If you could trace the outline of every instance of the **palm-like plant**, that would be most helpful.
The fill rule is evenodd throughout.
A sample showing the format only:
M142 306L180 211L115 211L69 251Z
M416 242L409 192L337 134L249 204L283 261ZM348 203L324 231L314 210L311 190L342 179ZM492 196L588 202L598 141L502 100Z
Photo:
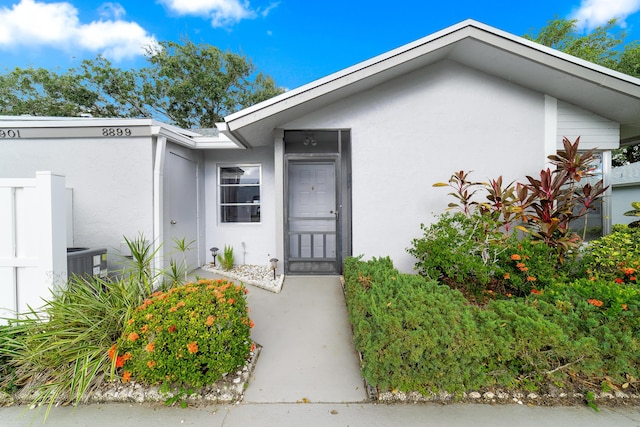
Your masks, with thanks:
M624 213L625 216L640 217L640 202L631 202L633 209ZM633 228L640 228L640 219L635 221L634 221L629 224L628 227Z

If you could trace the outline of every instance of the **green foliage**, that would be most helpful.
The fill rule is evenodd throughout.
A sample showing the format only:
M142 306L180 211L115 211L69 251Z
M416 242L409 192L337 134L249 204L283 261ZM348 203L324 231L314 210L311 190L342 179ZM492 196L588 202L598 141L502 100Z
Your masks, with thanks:
M469 182L468 173L461 171L453 174L447 183L435 183L435 187L448 186L455 190L450 194L457 199L459 203L449 203L449 209L458 209L468 216L478 213L489 217L498 224L497 229L507 235L513 231L513 223L520 223L515 228L527 233L534 239L542 242L556 251L558 260L562 264L566 257L577 250L582 239L570 229L570 224L580 218L584 217L585 231L587 214L601 201L606 188L601 179L593 185L589 183L579 186L581 179L592 175L593 150L582 153L579 150L579 137L573 143L566 138L563 139L564 150L548 157L549 161L556 167L553 172L549 168L540 172L540 180L527 175L528 184L512 183L503 188L502 177L487 183ZM486 202L476 202L472 198L481 189L486 190Z
M473 319L472 311L460 293L417 276L402 274L391 268L389 259L375 260L365 263L352 258L345 261L345 285L350 317L353 324L356 347L363 353L362 370L364 378L384 391L394 388L404 391L418 390L423 392L442 390L459 392L482 385L485 373L478 369L478 361L486 357L488 350L479 338Z
M466 297L479 302L497 295L505 296L527 296L534 287L543 287L565 274L576 265L572 262L559 264L554 249L539 242L535 242L527 237L519 239L516 234L506 235L500 231L501 222L492 219L490 215L475 212L468 215L459 212L452 214L446 213L440 216L436 222L426 226L422 224L423 236L413 240L412 245L407 251L417 259L415 266L416 271L427 278L439 281L461 291Z
M198 387L213 383L221 378L223 374L233 371L246 362L252 346L250 335L251 322L247 313L245 288L222 280L215 281L202 280L173 288L166 292L156 292L140 306L136 310L110 354L116 368L121 369L123 381L134 380L149 384L159 384L167 382L174 385Z
M581 279L566 283L556 282L523 298L493 300L482 306L472 305L458 292L419 277L400 274L386 257L365 262L357 258L347 258L344 266L345 294L356 347L362 354L362 372L367 381L383 390L420 391L448 390L455 393L499 386L524 390L539 390L552 381L559 388L582 389L580 382L600 384L603 378L609 387L629 387L640 375L640 316L640 289L637 284L616 284L610 281ZM522 247L519 252L524 255L530 249Z
M227 271L231 270L233 268L235 261L233 250L233 247L229 245L225 245L222 256L219 256L219 260L222 268Z
M17 320L12 321L12 326L6 332L4 345L0 349L0 356L11 360L14 375L4 379L25 388L27 393L33 393L34 404L53 404L60 401L82 402L86 395L103 380L111 376L111 364L105 352L123 329L134 308L142 302L140 287L133 279L114 281L95 278L83 278L77 277L70 280L68 287L55 291L51 299L46 302L42 310L25 313Z
M0 113L8 115L61 116L77 116L86 112L96 117L150 117L185 128L211 128L225 116L236 111L272 97L283 92L270 77L256 71L254 65L244 56L221 50L206 44L197 44L185 39L182 43L160 41L159 46L147 47L147 59L149 66L136 70L123 70L113 66L106 58L99 56L93 60L84 60L79 67L70 69L63 74L43 69L15 69L4 75L0 75Z
M126 268L117 275L106 279L95 277L75 277L69 280L68 285L55 290L41 309L23 313L16 319L9 320L10 326L0 328L0 387L9 392L17 390L31 398L36 405L48 404L47 414L52 405L62 402L80 403L85 401L89 393L105 380L116 379L116 369L123 359L115 357L113 343L120 338L125 328L131 325L136 308L146 304L151 289L164 286L164 273L153 270L152 261L156 253L142 234L133 239L124 238L133 254ZM214 306L221 317L212 327L222 330L221 334L199 345L198 353L206 351L213 345L239 346L219 356L216 367L224 365L220 360L227 358L236 360L247 348L246 332L251 326L246 317L241 317L242 326L238 325L240 313L246 313L246 302L243 288L217 283L209 290L216 296L220 293L219 306L224 298L228 308L219 308L210 302L205 307L200 298L187 296L185 300L198 303L188 307L194 323L182 323L180 337L194 341L201 339L195 318L208 322L207 312ZM180 291L168 290L166 294L156 293L154 298L186 291L182 287ZM176 242L179 250L188 248L188 243L182 240ZM241 335L228 338L228 328ZM179 285L181 280L171 280L169 285Z
M597 240L590 242L588 246L584 249L584 262L592 277L596 277L604 279L613 280L617 278L625 278L622 269L629 268L639 269L640 257L640 229L636 228L620 227L615 227L613 232Z

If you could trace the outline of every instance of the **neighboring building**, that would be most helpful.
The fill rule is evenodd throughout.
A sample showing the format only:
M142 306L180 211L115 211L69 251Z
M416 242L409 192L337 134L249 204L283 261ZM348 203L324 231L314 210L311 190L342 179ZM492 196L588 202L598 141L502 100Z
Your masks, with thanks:
M638 217L624 216L624 213L633 209L631 205L632 202L640 202L640 162L612 168L611 179L610 183L612 187L612 224L628 224L639 219Z
M640 80L590 63L474 21L464 22L233 114L217 125L220 133L210 136L149 121L86 119L43 121L5 118L0 128L21 130L21 137L0 140L0 177L31 176L35 170L47 170L66 175L74 194L74 245L118 247L122 235L132 235L140 231L170 246L169 237L194 239L197 255L190 264L209 262L208 248L232 245L238 263L265 264L274 256L286 274L339 274L342 261L347 255L390 256L400 270L412 271L414 261L405 250L420 233L420 223L445 210L450 200L446 190L431 187L434 182L446 181L454 171L472 170L474 179L485 180L502 174L506 182L537 174L547 166L546 157L561 147L562 137L581 138L581 148L599 150L605 182L610 172L611 149L640 137ZM131 129L131 135L103 135L104 129ZM602 214L605 232L611 207L605 204ZM55 130L33 130L55 122Z

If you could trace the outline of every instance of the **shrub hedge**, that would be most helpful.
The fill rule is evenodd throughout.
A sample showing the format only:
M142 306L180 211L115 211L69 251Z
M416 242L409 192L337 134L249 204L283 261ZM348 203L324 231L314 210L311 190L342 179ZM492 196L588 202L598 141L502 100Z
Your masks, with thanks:
M580 280L567 284L554 284L525 297L491 301L483 306L472 304L458 291L419 276L399 273L388 258L365 261L350 257L344 262L345 292L356 348L362 353L362 373L366 380L382 391L393 390L426 392L440 390L457 393L497 386L533 390L544 388L551 380L557 387L582 386L578 379L598 384L604 381L621 387L638 386L632 379L640 378L640 322L638 318L640 296L636 285L620 285L599 280Z

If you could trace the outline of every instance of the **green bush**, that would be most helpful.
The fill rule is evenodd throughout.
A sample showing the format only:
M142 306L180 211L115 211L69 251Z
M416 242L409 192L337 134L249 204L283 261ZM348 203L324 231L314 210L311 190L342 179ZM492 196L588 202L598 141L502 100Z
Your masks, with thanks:
M470 304L461 293L423 278L399 273L388 258L376 259L366 262L356 258L349 258L344 262L345 292L356 347L362 354L362 372L367 381L382 390L421 391L447 390L454 393L498 386L529 390L539 390L552 382L557 387L582 387L604 382L613 386L629 385L629 378L640 378L640 288L634 284L618 284L611 281L582 279L567 283L553 282L523 298L493 300L482 306ZM519 248L523 255L526 248Z
M407 251L417 259L415 266L418 273L429 279L437 280L463 292L466 297L479 301L496 295L507 296L526 296L535 288L543 287L560 278L576 266L574 258L567 258L564 264L559 263L555 249L538 241L533 241L527 237L519 239L516 234L506 235L499 231L500 225L489 216L476 213L467 215L460 213L441 215L436 222L428 226L422 225L423 237L413 240L412 245Z
M116 367L121 369L123 381L135 380L147 384L168 384L176 386L197 387L214 383L226 374L245 364L252 346L250 335L251 322L249 318L244 287L222 280L213 281L201 280L200 281L173 288L166 292L156 292L135 310L124 331L109 353Z
M418 390L423 392L442 390L457 392L480 386L484 381L484 371L478 368L478 360L485 359L489 351L480 339L476 329L471 308L460 293L418 276L403 274L391 268L389 259L373 260L366 263L350 257L345 263L345 284L349 310L354 329L354 340L363 357L362 364L363 377L383 390L398 389L404 391Z
M629 268L640 269L640 228L633 228L614 226L614 231L608 235L589 243L584 250L584 259L586 267L593 277L613 280L617 278L624 278L624 274L620 269Z

